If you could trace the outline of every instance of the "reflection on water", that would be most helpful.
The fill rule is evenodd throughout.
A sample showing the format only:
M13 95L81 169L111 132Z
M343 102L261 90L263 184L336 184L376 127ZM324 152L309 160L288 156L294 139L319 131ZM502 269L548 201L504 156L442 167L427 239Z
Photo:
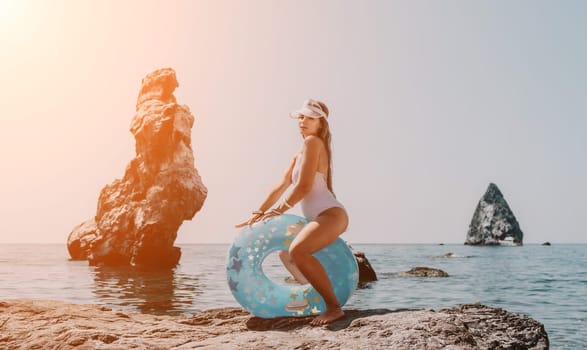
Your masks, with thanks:
M94 285L93 292L101 304L117 309L139 310L144 313L173 315L182 313L191 308L194 298L202 293L202 289L197 278L191 275L179 273L174 269L148 270L126 267L111 267L99 266L94 268Z

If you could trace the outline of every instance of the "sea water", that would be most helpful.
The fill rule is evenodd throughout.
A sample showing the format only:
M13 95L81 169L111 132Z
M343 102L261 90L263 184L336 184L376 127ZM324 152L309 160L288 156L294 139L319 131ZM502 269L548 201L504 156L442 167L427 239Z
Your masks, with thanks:
M459 245L416 244L412 245L380 244L374 245L360 244L352 245L355 250L364 252L380 279L366 288L357 290L344 307L361 309L386 308L391 310L404 309L440 309L464 303L478 302L529 316L543 323L547 331L552 349L587 349L587 245L527 245L520 247L479 247ZM48 299L79 303L94 303L117 309L159 314L189 314L211 308L239 306L233 298L226 283L225 267L229 245L181 245L182 255L180 263L175 269L153 272L139 271L123 268L92 267L85 261L70 261L65 244L59 245L0 245L0 299ZM402 277L399 273L418 266L423 266L441 269L449 274L449 278L426 278ZM272 279L279 281L288 276L274 254L266 259L263 268ZM450 252L450 258L440 257Z

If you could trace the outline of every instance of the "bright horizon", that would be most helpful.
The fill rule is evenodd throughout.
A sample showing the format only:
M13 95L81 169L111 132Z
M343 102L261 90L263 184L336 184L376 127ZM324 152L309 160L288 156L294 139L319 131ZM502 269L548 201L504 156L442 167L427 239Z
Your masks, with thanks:
M524 231L524 243L587 243L582 217L587 209L587 164L584 160L587 147L587 85L586 2L577 1L442 1L297 1L127 1L121 2L0 0L0 44L2 48L0 99L0 151L2 163L0 243L65 243L72 228L94 215L100 189L123 175L126 165L134 156L134 139L129 130L142 77L158 68L174 68L180 85L174 93L179 103L188 106L196 118L191 139L197 168L210 193L201 212L181 226L176 243L230 243L237 232L232 226L246 218L275 184L301 143L295 122L287 115L309 97L325 101L331 111L335 191L350 213L350 229L341 237L351 243L463 243L477 203L491 181L499 186Z

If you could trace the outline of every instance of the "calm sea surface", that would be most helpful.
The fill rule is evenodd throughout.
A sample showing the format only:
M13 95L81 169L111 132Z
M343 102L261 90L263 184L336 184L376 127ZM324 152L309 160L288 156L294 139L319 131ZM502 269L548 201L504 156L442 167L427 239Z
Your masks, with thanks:
M357 290L345 307L350 308L385 308L392 309L419 308L439 309L463 303L479 302L530 316L545 324L552 349L587 349L587 245L528 245L521 247L475 247L460 245L379 245L354 245L354 249L365 253L378 275L379 281L371 284L370 288ZM210 308L239 306L233 298L226 284L225 266L229 245L181 245L182 251L181 265L173 270L162 272L139 272L131 270L88 266L86 262L70 262L65 244L59 245L0 245L0 299L49 299L80 303L97 303L117 309L135 310L146 313L169 314L192 313ZM401 278L398 273L417 266L424 266L442 269L449 274L450 278ZM272 279L282 279L287 275L274 254L265 260L264 268ZM457 257L443 258L436 257L451 252Z

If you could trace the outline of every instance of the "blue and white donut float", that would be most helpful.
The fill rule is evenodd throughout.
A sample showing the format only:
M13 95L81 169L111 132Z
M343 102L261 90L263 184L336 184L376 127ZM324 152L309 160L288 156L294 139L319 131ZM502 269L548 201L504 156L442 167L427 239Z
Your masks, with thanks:
M304 285L288 285L275 283L265 275L262 269L262 263L269 254L281 250L287 250L298 232L308 223L306 219L295 215L285 214L242 228L229 250L227 265L227 279L230 290L237 301L248 311L257 317L268 318L284 316L303 316L321 314L325 309L325 303L321 296L310 284ZM358 280L358 267L355 257L345 242L338 237L335 242L314 254L325 269L332 284L334 292L341 306L346 303L357 286Z

